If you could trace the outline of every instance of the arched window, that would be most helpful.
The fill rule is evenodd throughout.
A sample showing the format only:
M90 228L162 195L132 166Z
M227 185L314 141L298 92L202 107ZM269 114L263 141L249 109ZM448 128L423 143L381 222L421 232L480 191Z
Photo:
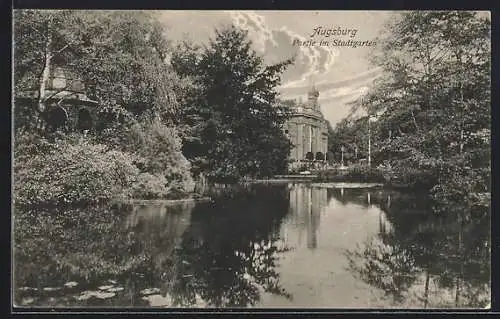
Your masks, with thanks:
M307 152L306 156L306 160L313 160L314 158L314 154L311 152Z
M60 106L56 106L49 111L47 115L47 121L48 125L52 131L63 130L65 129L68 122L68 116L67 112L64 108Z
M78 120L77 127L79 131L88 130L92 129L93 123L92 117L89 110L85 108L81 108L78 115Z
M315 159L318 160L324 160L325 158L324 159L324 154L321 152L317 152L316 155Z

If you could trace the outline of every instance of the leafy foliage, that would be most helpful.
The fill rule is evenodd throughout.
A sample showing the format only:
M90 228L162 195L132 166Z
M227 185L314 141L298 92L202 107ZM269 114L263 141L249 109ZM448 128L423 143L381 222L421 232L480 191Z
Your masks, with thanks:
M39 193L34 190L33 196L38 196L37 201L52 201L50 194L59 181L51 180L57 176L50 173L55 167L71 174L81 175L84 171L69 173L71 169L84 169L100 162L96 160L100 151L104 157L117 154L114 160L109 162L108 169L113 169L112 163L122 160L124 166L134 163L142 163L143 172L150 175L141 174L138 183L131 190L135 196L157 197L188 192L193 188L189 164L181 153L181 142L175 129L175 117L186 81L179 79L166 62L170 44L165 40L163 27L155 18L155 13L111 11L107 12L68 10L17 10L15 14L15 91L37 90L44 105L51 96L42 96L42 82L49 79L43 70L50 72L59 67L72 72L74 79L68 79L65 90L74 90L74 80L85 84L84 92L98 103L93 112L97 120L85 143L70 143L71 136L60 136L61 140L50 147L68 149L64 158L53 165L57 161L55 153L40 153L36 163L48 173L31 182L36 189L36 183L41 183ZM42 108L35 108L36 103L22 103L20 99L15 105L16 127L17 132L32 131L40 119L47 119ZM108 183L111 190L115 185L106 178L114 172L103 173L99 172L94 192L104 191L97 196L106 198L110 196L103 187ZM20 173L32 171L34 163L26 158L15 158ZM66 183L73 183L74 193L90 186L83 178L67 178ZM62 202L95 198L93 191L82 192L79 198L75 193ZM23 145L26 155L39 146L33 145ZM81 168L74 167L69 155L74 156L73 162L81 162ZM94 148L94 152L78 151L79 146L87 150ZM129 183L123 186L123 193L130 187ZM130 178L137 178L136 168ZM48 138L48 132L42 131L41 135ZM155 178L146 182L145 177ZM47 193L40 192L46 186ZM67 111L72 112L72 106Z
M361 159L368 157L368 124L366 118L359 118L361 119L354 120L344 119L337 123L334 129L329 127L328 149L334 155L330 158L335 162L340 163L342 159L342 146L344 149L343 156L344 162L356 162Z
M45 139L27 136L19 136L16 141L14 167L14 198L16 203L28 205L45 204L59 204L96 202L112 198L127 196L126 190L131 187L140 170L133 164L135 158L129 154L109 149L105 145L89 143L80 137L73 141L66 139L61 139L51 143Z
M413 12L405 14L390 26L391 34L384 40L381 53L377 59L388 74L388 78L382 80L367 98L369 112L383 112L378 122L379 132L383 137L378 147L380 156L385 153L394 164L414 167L423 170L433 171L440 181L446 180L450 168L466 168L470 170L490 167L488 155L473 162L473 154L489 149L490 121L490 66L491 62L490 33L490 21L471 12ZM391 138L387 136L388 129L392 131ZM397 44L400 50L393 50Z
M368 114L378 116L378 121L371 123L372 148L374 163L383 163L387 166L392 167L401 180L433 190L437 198L444 200L453 197L457 190L462 196L462 201L466 202L479 193L490 192L490 113L491 21L474 12L437 11L433 12L406 12L388 23L384 33L379 40L380 45L373 55L373 63L384 70L384 74L366 96L353 107L363 107ZM354 121L345 121L336 127L335 132L339 140L351 140L355 132L366 129L369 123L362 118ZM366 136L366 130L361 135Z
M202 172L213 180L236 180L245 176L269 176L286 170L288 157L291 145L281 129L287 117L286 109L276 103L277 93L275 89L280 80L280 74L293 60L287 60L276 65L264 66L262 60L251 47L252 43L247 38L246 32L232 26L216 31L216 37L203 49L187 44L178 48L171 59L174 69L185 78L191 78L194 82L190 96L186 101L182 118L184 124L191 127L184 139L184 154L192 162L195 175Z
M128 141L125 148L140 155L141 159L138 163L142 172L147 173L141 175L138 185L134 190L135 196L142 197L141 193L143 190L146 197L165 197L166 194L191 192L194 187L194 183L190 173L190 163L183 155L181 151L182 146L180 138L176 130L163 124L158 120L135 124L128 134ZM158 176L158 180L154 180L154 176ZM149 182L147 178L153 179Z
M14 15L16 44L15 55L15 83L16 91L39 89L42 70L46 64L44 52L49 56L50 69L61 67L71 71L79 81L84 82L87 95L99 102L100 120L97 126L102 130L117 121L122 122L135 117L158 115L167 122L174 117L177 107L177 96L183 89L184 81L180 80L166 62L170 44L164 39L164 29L155 18L155 13L115 11L104 12L77 10L17 10ZM67 88L71 89L73 83L69 83Z

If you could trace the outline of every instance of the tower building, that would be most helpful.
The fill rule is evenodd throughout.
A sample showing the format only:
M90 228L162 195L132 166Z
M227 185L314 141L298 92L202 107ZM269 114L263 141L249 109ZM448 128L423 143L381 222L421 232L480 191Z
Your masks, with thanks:
M313 82L307 94L307 101L303 103L302 102L296 103L292 106L292 117L285 123L284 127L285 133L289 138L293 145L290 156L294 163L294 166L301 163L313 160L320 161L326 161L326 157L328 141L328 128L327 123L321 111L319 103L319 92Z

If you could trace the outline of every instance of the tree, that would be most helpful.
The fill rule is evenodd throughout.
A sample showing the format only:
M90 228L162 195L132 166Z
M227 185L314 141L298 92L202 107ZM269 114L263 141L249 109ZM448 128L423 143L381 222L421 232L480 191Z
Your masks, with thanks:
M429 216L439 216L441 225L445 225L449 231L423 235L431 244L420 251L413 250L414 258L422 258L427 279L434 270L429 263L429 251L443 249L453 254L445 272L453 272L442 276L440 285L455 287L456 306L463 304L460 299L464 292L474 290L464 281L469 271L483 275L488 272L480 268L481 262L474 262L474 267L469 261L473 259L490 259L489 255L479 247L467 250L470 242L484 246L484 236L469 233L471 224L489 224L491 171L490 154L490 113L491 21L474 12L451 12L406 12L388 24L385 34L380 41L380 50L375 54L374 62L385 70L385 74L365 98L363 104L367 113L379 115L376 130L378 156L387 159L401 175L406 176L416 171L417 179L432 193L433 206ZM403 237L409 237L406 230ZM437 237L443 235L448 238Z
M335 161L340 162L341 160L341 150L344 146L344 160L356 160L368 157L368 119L365 117L354 119L343 119L336 125L335 129L331 129L328 142L329 144L329 149L334 155Z
M117 151L134 154L135 162L143 165L135 190L135 194L160 197L168 193L189 191L192 187L189 164L182 155L176 119L184 87L188 82L179 78L166 60L171 46L165 38L164 29L153 13L116 11L42 10L17 10L14 15L15 62L14 79L16 94L35 90L37 103L30 103L23 99L15 101L16 129L28 128L29 134L36 123L43 139L51 136L44 126L50 126L53 113L51 109L57 109L62 116L67 118L69 112L78 114L77 127L81 129L93 129L93 133L84 140L89 143L103 144ZM91 111L83 112L65 101L66 97L57 95L63 91L72 91L74 82L83 82L85 95L98 102ZM57 88L50 87L49 80L58 68L74 75ZM80 147L80 141L70 141L72 136L55 134L59 138L68 140L64 147ZM57 183L48 175L38 181L40 185ZM141 147L130 148L131 140L145 142ZM40 163L49 163L47 154L43 154ZM74 186L85 187L73 180Z
M490 111L490 76L491 56L490 21L473 12L451 12L406 12L388 24L385 34L380 39L380 49L374 53L374 63L383 68L386 73L364 99L363 103L368 114L379 114L377 128L373 132L378 140L375 157L390 161L392 165L403 173L409 169L417 169L428 179L427 183L431 188L435 185L445 185L453 180L463 184L450 187L457 190L461 189L465 195L473 193L489 191L490 165L489 161ZM439 192L442 187L436 186L435 191Z
M184 84L166 62L170 46L164 35L164 30L152 13L140 12L102 12L71 10L17 10L14 15L15 59L14 80L16 92L36 89L38 98L36 112L43 114L47 109L47 102L60 91L65 90L71 85L71 81L63 89L47 91L47 85L50 74L56 67L61 67L75 73L75 78L84 83L87 95L99 103L100 122L98 126L102 128L107 127L118 119L136 120L145 117L151 118L159 116L164 121L173 122Z
M42 10L38 11L32 10L15 10L14 15L14 88L16 92L31 90L36 91L36 106L34 110L29 110L26 115L33 120L41 124L39 115L46 111L46 102L58 92L47 92L47 86L51 71L58 60L63 60L70 52L70 42L75 39L70 39L67 26L76 24L75 17L71 11ZM36 111L37 115L29 116Z
M291 147L290 143L282 131L282 126L288 115L287 108L276 103L277 95L276 87L280 82L280 74L294 61L290 59L274 65L264 66L263 61L252 48L252 43L248 38L247 32L231 26L216 31L216 35L205 48L185 44L172 56L172 66L184 78L193 78L194 85L189 93L191 97L186 99L182 119L185 125L196 123L184 138L184 153L192 162L196 173L204 172L213 180L231 179L235 180L245 176L269 176L285 171L287 167L287 160Z

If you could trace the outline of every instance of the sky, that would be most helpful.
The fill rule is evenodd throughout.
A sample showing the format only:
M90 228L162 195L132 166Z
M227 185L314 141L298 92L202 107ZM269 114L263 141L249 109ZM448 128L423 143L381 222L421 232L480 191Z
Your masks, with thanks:
M315 28L330 29L357 29L354 40L361 41L372 41L376 38L389 18L398 13L385 11L214 11L199 11L160 11L160 21L167 27L167 38L176 41L185 39L198 43L207 42L214 34L214 29L232 23L248 31L254 45L254 49L263 57L266 63L275 63L296 55L295 64L287 69L282 77L282 84L278 89L281 98L306 99L309 88L313 81L319 92L319 102L324 116L333 126L350 113L350 107L348 103L354 101L365 93L375 79L381 75L381 69L370 64L369 57L372 47L361 47L319 46L318 41L340 39L345 41L350 39L349 35L327 37L323 35L311 37ZM293 45L294 39L301 40L315 39L317 43L313 46L303 46Z

